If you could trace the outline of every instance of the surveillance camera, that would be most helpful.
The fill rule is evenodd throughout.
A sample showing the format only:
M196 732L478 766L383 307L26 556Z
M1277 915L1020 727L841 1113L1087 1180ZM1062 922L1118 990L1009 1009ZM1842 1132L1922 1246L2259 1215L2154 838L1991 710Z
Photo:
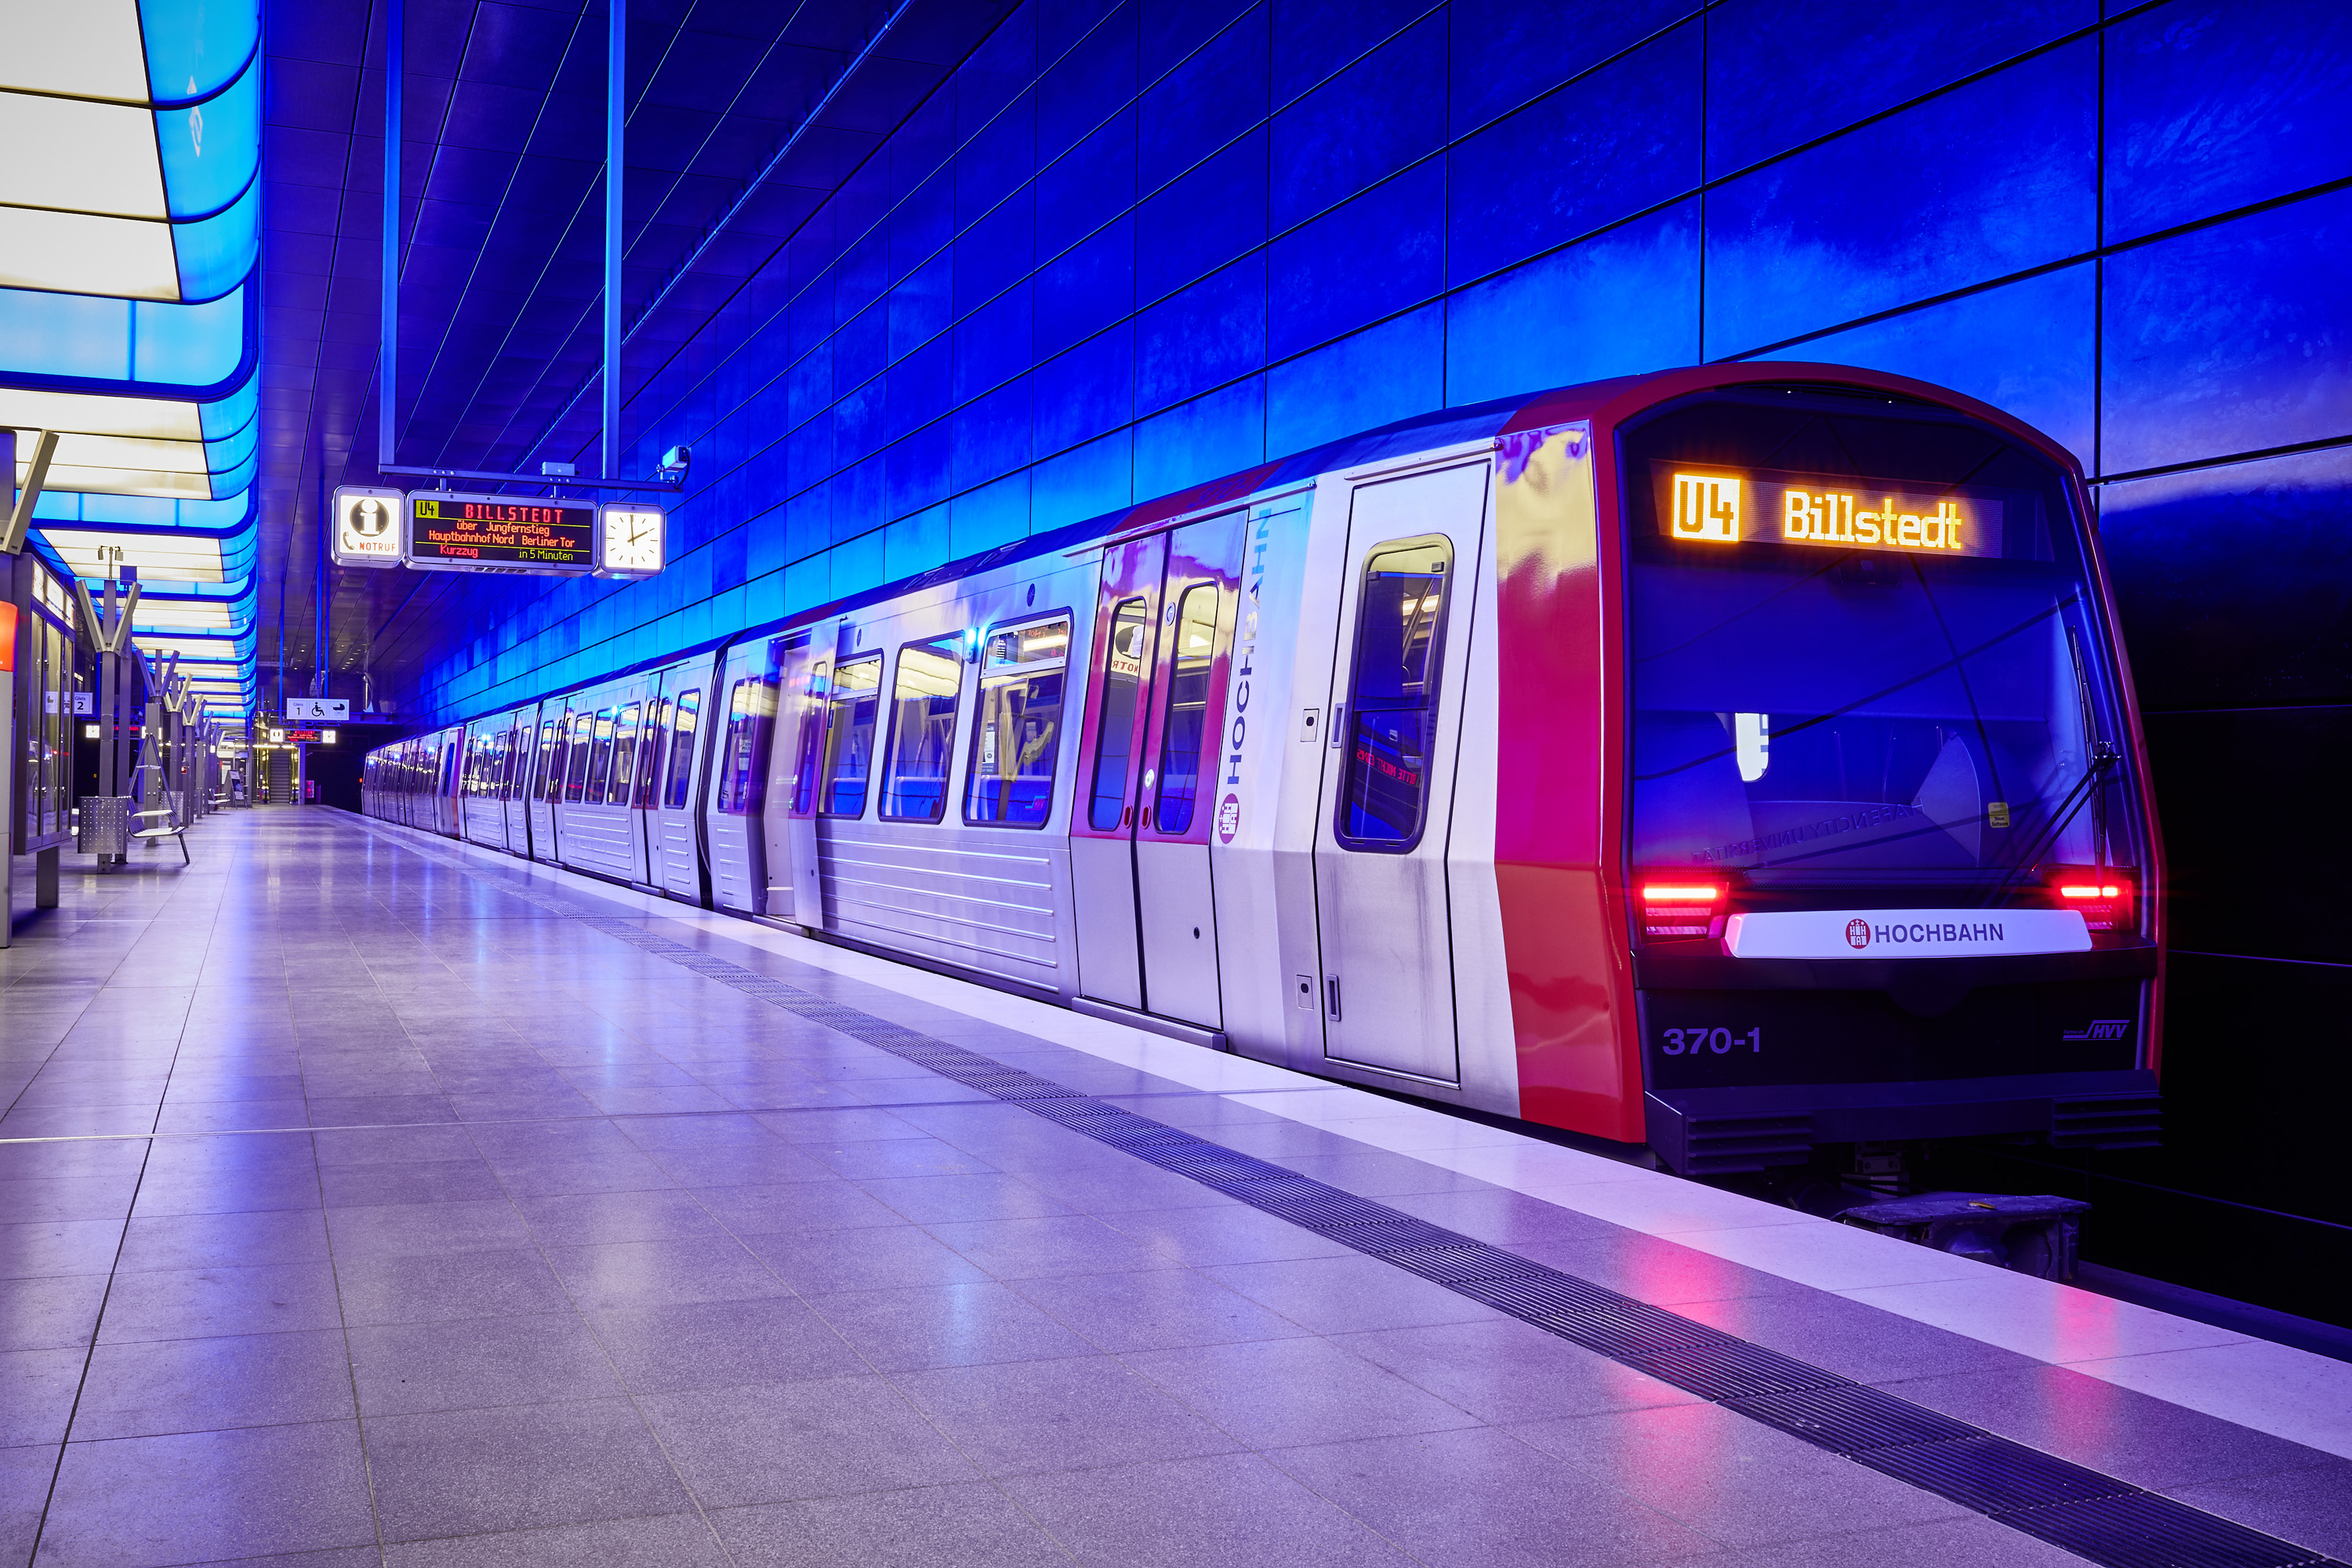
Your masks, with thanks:
M659 472L661 478L675 486L682 486L690 466L691 453L689 446L678 445L667 449L661 458Z

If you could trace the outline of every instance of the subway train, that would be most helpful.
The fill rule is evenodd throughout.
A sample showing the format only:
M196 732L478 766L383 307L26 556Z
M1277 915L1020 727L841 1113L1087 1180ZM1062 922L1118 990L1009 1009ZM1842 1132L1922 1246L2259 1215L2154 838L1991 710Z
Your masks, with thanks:
M1843 366L1780 363L1673 369L1418 417L1006 546L371 753L362 790L367 813L1314 1074L1634 1146L1685 1175L1761 1172L1847 1152L1963 1137L2108 1149L2156 1142L2165 890L2144 746L2084 475L2063 447L1995 408L1924 383Z

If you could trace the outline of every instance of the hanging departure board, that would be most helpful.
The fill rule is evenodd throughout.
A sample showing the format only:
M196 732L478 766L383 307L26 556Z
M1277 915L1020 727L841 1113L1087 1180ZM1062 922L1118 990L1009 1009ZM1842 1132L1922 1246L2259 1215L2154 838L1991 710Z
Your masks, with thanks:
M596 569L596 508L592 502L417 490L409 496L407 563L415 569L552 574L588 574Z

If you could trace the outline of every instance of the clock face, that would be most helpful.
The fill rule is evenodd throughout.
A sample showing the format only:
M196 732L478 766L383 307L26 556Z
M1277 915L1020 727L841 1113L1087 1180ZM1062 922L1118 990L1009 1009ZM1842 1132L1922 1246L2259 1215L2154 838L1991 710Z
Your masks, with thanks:
M658 509L609 505L602 510L604 571L613 574L648 575L661 572L665 564L665 514Z

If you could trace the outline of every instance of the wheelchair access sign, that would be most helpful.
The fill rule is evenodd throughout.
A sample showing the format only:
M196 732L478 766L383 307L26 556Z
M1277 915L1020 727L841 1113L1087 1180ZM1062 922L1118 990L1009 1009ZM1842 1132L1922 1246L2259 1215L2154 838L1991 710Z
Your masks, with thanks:
M350 717L349 700L334 700L301 698L287 700L284 706L284 718L290 723L323 722L347 722Z

